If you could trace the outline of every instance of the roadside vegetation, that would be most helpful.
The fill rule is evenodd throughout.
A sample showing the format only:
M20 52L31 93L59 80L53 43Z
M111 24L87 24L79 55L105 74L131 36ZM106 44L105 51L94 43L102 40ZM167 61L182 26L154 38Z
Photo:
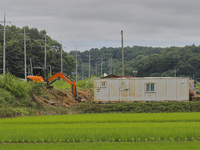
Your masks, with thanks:
M41 90L43 86L42 84L34 84L30 82L30 83L25 82L19 78L15 77L15 76L8 73L4 76L0 76L0 117L5 117L16 116L20 114L27 115L29 115L33 113L35 108L37 107L37 103L34 102L31 98L33 94L37 94L37 95L41 94Z
M56 114L62 114L67 112L67 110L63 108L50 107L46 108L35 99L35 95L44 97L46 96L44 92L43 91L44 87L44 83L38 83L36 84L32 82L25 82L21 79L16 77L15 76L8 73L4 76L0 76L0 118L9 117L23 116L32 115L37 115L38 113L43 114L44 111L47 111L52 112Z

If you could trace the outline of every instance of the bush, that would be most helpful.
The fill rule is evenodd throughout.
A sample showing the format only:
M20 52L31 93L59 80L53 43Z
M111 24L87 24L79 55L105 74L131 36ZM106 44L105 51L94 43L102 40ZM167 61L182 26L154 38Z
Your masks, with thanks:
M53 83L54 88L57 89L63 90L66 89L71 89L72 88L70 84L65 81L61 79L58 80Z
M19 108L7 107L2 107L4 108L0 108L0 118L11 117L20 116L24 115L22 116L26 115L29 115L31 111L29 109L28 111L23 108Z
M28 83L30 87L29 94L31 95L36 94L37 95L41 95L42 93L42 88L44 88L44 83L39 83L41 82L38 83L30 82Z
M78 81L77 86L78 88L83 89L91 89L89 90L93 91L94 85L94 77L92 77L92 78Z
M83 103L79 105L79 109L83 112L81 113L108 113L113 112L138 113L151 113L170 112L200 112L200 102L151 102L149 103L125 103L107 104L99 104L87 103Z
M0 88L0 103L6 105L4 104L10 103L8 104L12 104L16 103L16 98L11 94L12 93L4 89Z
M39 95L43 94L42 93L42 88L44 87L44 83L38 83L28 82L28 83L19 78L16 77L8 73L4 76L0 76L0 102L1 106L3 105L18 106L22 106L35 107L35 105L34 103L28 100L30 96L34 94Z
M10 92L13 96L19 100L24 100L28 98L29 96L30 87L28 83L27 85L27 82L25 82L18 78L8 73L4 76L0 78L0 88L4 89Z

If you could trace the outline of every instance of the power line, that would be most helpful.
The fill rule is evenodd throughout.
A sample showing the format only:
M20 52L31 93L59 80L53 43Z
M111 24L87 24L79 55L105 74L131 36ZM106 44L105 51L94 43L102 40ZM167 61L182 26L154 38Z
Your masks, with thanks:
M20 60L24 60L24 58L16 58L7 54L5 55L8 56L13 59ZM0 55L0 57L1 57L1 56Z
M24 72L20 72L14 71L9 69L9 71L10 71L14 73L20 74L24 74Z
M8 60L14 64L18 65L19 66L21 65L17 63L11 59L6 55L6 57Z
M122 53L122 74L124 77L124 55L123 42L123 30L121 30L121 39Z

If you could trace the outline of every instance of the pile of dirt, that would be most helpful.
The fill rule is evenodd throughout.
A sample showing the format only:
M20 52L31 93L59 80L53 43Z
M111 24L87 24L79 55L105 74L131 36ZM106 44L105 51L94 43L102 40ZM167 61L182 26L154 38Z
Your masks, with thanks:
M93 92L92 92L88 89L78 89L77 91L78 95L82 98L87 102L95 101L94 100L94 96Z
M40 96L36 96L35 94L34 98L35 100L47 107L49 106L64 107L69 107L73 106L78 103L74 98L74 96L72 94L71 90L66 89L66 90L48 89L43 89L42 94ZM80 96L85 102L92 101L94 100L93 94L90 90L86 89L79 89L77 90L78 96Z

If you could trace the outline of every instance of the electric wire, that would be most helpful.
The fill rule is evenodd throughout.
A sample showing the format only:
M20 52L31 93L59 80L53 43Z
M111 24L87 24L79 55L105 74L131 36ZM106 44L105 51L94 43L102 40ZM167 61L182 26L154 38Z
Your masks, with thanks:
M8 54L5 55L9 57L11 57L9 58L20 60L24 60L24 58L16 58L12 56L11 56Z
M18 74L23 74L24 76L24 72L19 72L9 69L8 70L8 71Z
M14 61L7 56L6 57L7 59L16 65L20 65L19 66L22 64L19 64Z

